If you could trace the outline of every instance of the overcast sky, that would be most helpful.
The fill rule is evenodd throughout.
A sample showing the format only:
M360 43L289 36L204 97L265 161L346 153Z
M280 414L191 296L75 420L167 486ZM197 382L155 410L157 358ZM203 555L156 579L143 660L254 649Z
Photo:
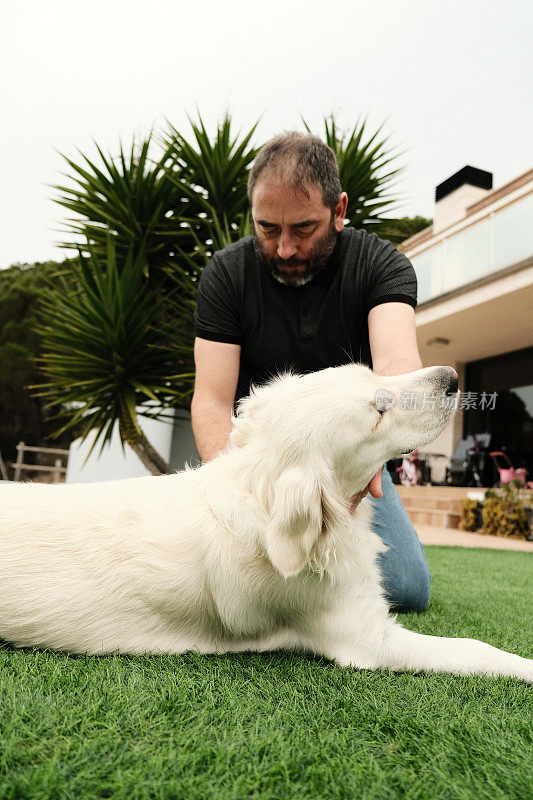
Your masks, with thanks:
M0 12L0 61L2 68L0 242L0 268L15 262L65 257L56 246L63 210L50 199L54 192L45 185L58 182L63 164L56 150L74 157L77 148L92 157L94 139L107 151L116 152L119 141L162 125L165 117L187 133L186 117L198 108L211 131L227 109L238 127L245 129L261 117L256 143L282 130L300 127L302 114L319 134L323 117L334 111L341 126L349 129L360 115L367 116L371 130L383 123L392 145L405 152L397 162L406 168L397 189L404 198L397 214L432 216L435 186L467 163L493 172L496 187L533 167L533 4L527 0L448 0L444 3L416 0L381 0L329 3L324 0L271 0L263 3L241 0L186 2L174 0L94 0L84 4L65 0L3 0Z

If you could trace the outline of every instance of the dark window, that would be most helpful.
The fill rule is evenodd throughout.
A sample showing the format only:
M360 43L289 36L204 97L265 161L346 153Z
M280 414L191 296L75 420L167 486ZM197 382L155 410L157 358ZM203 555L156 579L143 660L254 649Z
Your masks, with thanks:
M533 347L466 364L465 391L476 393L475 407L465 410L463 436L474 435L487 432L491 434L490 450L506 450L514 467L527 467L529 474L529 480L533 480ZM484 391L489 397L496 393L493 409L489 398L485 398L485 408L481 407L480 398Z

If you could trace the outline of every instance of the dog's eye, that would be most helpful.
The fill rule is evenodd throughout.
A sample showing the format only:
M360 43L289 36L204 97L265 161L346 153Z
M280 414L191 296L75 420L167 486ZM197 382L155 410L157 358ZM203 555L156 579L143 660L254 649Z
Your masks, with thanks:
M395 402L394 396L388 391L384 389L382 389L377 392L375 397L374 402L376 409L381 415L393 406Z
M384 413L386 409L378 404L373 402L369 404L373 415L372 418L371 428L373 432L377 428L381 421Z

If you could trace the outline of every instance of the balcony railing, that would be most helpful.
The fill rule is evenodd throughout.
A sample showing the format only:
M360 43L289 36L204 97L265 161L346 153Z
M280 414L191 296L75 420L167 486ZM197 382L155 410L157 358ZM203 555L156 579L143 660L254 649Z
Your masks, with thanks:
M429 246L426 250L410 257L418 277L418 302L423 303L533 256L533 193L529 193L508 205L493 211L483 218Z

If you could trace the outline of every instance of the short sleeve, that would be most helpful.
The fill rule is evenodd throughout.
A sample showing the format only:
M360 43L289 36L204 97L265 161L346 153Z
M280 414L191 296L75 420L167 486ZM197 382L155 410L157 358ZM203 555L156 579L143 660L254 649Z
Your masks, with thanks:
M241 344L241 328L238 302L236 290L225 268L215 255L209 262L203 271L198 288L197 303L194 316L196 336L208 340L233 344Z
M373 235L375 240L369 256L366 301L366 313L379 304L390 302L404 302L416 309L417 301L417 280L415 271L409 259L389 242L384 241Z

